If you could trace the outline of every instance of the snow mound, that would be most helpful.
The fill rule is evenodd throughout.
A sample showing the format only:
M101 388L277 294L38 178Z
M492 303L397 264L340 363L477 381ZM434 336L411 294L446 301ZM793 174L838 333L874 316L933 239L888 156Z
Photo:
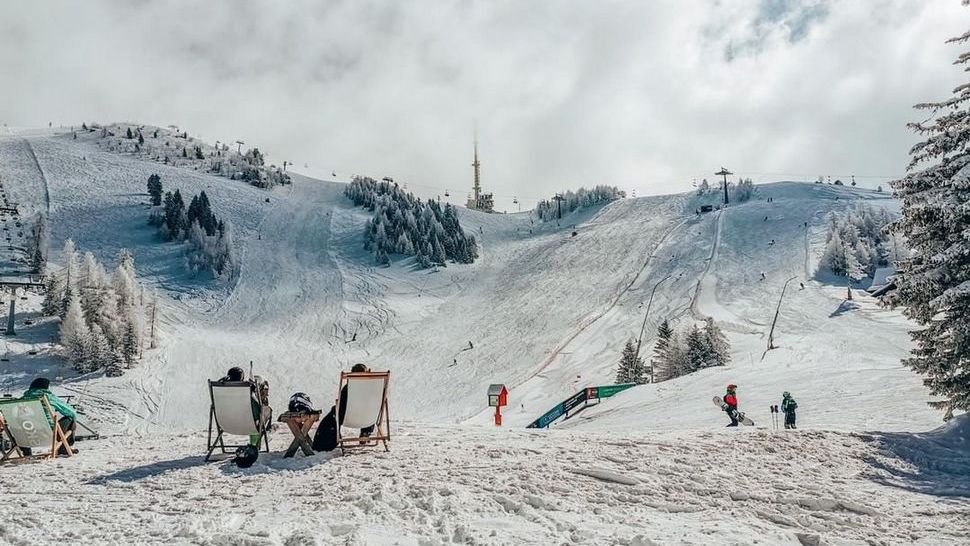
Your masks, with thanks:
M926 433L884 433L862 436L880 448L871 461L873 467L872 478L879 482L932 495L960 497L970 497L970 414L962 414L955 417L943 426Z

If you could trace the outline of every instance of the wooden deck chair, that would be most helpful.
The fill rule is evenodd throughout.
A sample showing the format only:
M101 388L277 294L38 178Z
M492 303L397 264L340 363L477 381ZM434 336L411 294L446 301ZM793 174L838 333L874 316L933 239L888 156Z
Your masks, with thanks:
M208 380L211 404L210 409L207 452L205 460L209 461L214 450L219 447L222 453L249 445L248 435L260 435L256 445L258 449L262 443L266 448L259 451L269 452L268 437L269 420L263 420L253 416L251 382L228 382ZM247 443L232 445L227 445L223 436L227 434L247 437ZM213 425L215 425L216 435L213 439Z
M57 415L45 396L37 399L5 399L0 401L0 434L7 436L11 447L3 451L0 462L18 458L55 458L62 447L67 456L73 456L73 451L68 443L68 437L60 426ZM26 456L21 448L40 449L49 449L48 453ZM53 422L53 427L49 422L48 415Z
M389 372L342 372L340 377L336 407L340 408L342 403L346 404L344 418L342 424L337 426L337 445L343 450L362 447L374 447L383 442L385 451L389 451L388 443L390 439L388 401ZM374 425L375 429L370 437L362 437L358 435L351 437L342 437L341 428L345 427L360 430ZM345 384L347 388L347 400L340 400Z

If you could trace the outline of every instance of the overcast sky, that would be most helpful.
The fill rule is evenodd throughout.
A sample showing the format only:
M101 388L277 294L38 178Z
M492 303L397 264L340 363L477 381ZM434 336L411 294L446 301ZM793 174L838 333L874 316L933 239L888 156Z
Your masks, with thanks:
M913 137L904 124L917 118L911 104L945 97L966 76L951 63L961 49L943 41L970 28L970 11L957 0L686 0L625 2L591 1L400 1L170 2L124 1L44 2L4 2L0 10L0 121L12 126L69 125L89 121L124 121L179 126L210 141L240 139L260 147L276 164L286 159L317 174L392 176L426 198L450 190L453 200L463 200L471 185L472 139L477 125L484 186L496 194L498 208L512 209L513 194L527 201L583 185L610 183L640 195L689 190L692 178L708 177L721 166L760 181L834 175L874 185L903 172Z

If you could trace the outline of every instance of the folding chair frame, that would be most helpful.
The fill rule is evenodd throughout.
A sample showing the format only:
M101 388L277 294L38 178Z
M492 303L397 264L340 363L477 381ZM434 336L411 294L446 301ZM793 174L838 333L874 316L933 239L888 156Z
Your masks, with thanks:
M11 432L4 418L0 415L0 433L6 436L12 447L6 450L1 450L0 462L36 459L52 459L58 456L58 452L62 446L68 458L73 456L73 451L68 442L68 436L60 426L58 416L49 403L45 395L39 399L48 416L53 421L52 432L52 442L50 452L46 454L25 455ZM20 398L8 402L22 401L26 399ZM15 452L17 457L12 456Z
M338 419L338 424L336 428L336 436L337 446L345 453L347 449L370 447L375 447L382 442L386 452L389 452L388 440L391 439L389 422L388 393L390 378L390 371L383 372L341 372L340 379L338 383L337 395L335 407L339 413L342 389L352 378L373 378L380 377L384 378L384 384L381 407L375 426L376 434L366 437L359 436L346 438L341 436L341 426Z
M210 408L207 447L207 452L204 460L207 462L211 460L211 456L216 448L220 448L223 455L230 452L226 450L233 450L251 445L248 442L244 444L234 445L226 445L223 438L224 432L218 422L215 412L215 408L214 397L212 389L214 385L225 386L236 386L249 385L249 382L237 382L231 383L209 380ZM256 428L260 437L257 441L256 445L260 452L269 453L268 435L270 424L268 420L264 425L261 418L255 419ZM215 423L217 435L213 441L213 423ZM264 444L264 448L260 448L260 444Z

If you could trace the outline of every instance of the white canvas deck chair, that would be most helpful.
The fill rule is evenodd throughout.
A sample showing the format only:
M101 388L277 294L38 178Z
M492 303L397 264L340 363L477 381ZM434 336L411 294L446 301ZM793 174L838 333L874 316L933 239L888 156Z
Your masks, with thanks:
M388 443L390 439L388 401L388 389L390 372L342 372L340 377L336 407L340 408L342 403L346 405L342 425L337 426L337 445L344 451L351 448L374 447L383 442L385 451L389 451ZM341 431L342 427L358 430L374 426L374 431L370 437L362 437L356 434L352 437L344 437ZM340 400L345 384L347 388L346 400Z
M9 449L4 448L0 462L11 460L31 458L43 458L47 459L56 457L61 447L67 456L73 456L73 452L68 443L68 437L60 426L57 416L45 396L37 399L12 399L0 401L0 433L7 437L10 445ZM21 448L40 449L49 449L48 453L26 456ZM54 422L52 427L49 421L48 414Z
M219 447L224 454L231 450L249 445L248 439L249 435L260 435L256 445L258 449L262 443L266 447L260 450L269 453L268 436L269 422L253 416L251 382L225 382L208 380L211 404L210 409L207 452L205 460L209 461L214 450ZM226 434L248 437L246 443L233 445L226 445L224 438ZM215 425L216 435L213 439L213 425Z

